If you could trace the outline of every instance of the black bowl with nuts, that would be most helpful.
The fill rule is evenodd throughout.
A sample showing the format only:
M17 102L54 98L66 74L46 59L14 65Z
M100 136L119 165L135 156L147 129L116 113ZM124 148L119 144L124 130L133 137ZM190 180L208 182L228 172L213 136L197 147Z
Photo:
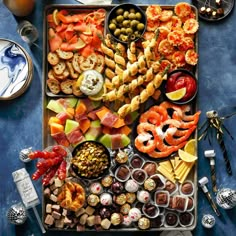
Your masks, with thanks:
M109 172L111 162L110 159L110 154L107 148L102 144L96 141L84 141L76 146L72 153L71 167L74 173L79 177L85 179L90 179L88 180L96 179L108 174Z
M128 43L133 41L137 41L140 37L141 38L144 33L146 29L147 21L145 12L138 6L134 4L126 3L125 4L121 4L114 7L110 12L107 18L107 29L110 34L115 38L115 40L121 43Z

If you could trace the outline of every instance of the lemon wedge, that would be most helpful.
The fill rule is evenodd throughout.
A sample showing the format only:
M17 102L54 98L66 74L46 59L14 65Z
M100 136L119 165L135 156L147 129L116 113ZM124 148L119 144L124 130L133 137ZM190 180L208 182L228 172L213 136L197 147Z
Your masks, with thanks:
M58 16L57 18L58 9L55 9L53 12L52 17L53 15L53 20L55 24L55 25L59 25L60 22L59 21Z
M194 139L189 140L187 143L186 143L184 147L184 151L192 155L195 155L196 151L196 140Z
M172 92L166 93L167 98L168 98L173 101L177 101L181 99L185 96L186 92L186 88L185 87L180 89L179 89Z
M198 157L182 150L180 149L178 150L178 154L180 158L180 159L186 162L193 162L198 159Z
M95 101L99 101L103 99L103 96L106 92L106 86L103 85L102 89L95 95L91 96L88 96L89 99Z

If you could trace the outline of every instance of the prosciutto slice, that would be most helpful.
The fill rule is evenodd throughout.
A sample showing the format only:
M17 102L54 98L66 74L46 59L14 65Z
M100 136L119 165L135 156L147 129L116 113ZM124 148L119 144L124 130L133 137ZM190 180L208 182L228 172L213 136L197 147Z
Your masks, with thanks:
M122 138L121 140L122 135L120 134L112 134L111 137L111 146L113 150L115 150L123 147L122 142Z
M68 140L69 140L70 144L74 145L79 143L79 142L83 141L84 137L80 130L78 129L80 128L77 128L75 129L66 135Z
M59 133L57 133L52 135L52 137L57 143L57 144L67 147L69 147L70 143L67 138L65 133L63 132Z
M110 112L107 112L105 116L102 118L101 123L102 125L112 128L115 123L119 118L118 116Z

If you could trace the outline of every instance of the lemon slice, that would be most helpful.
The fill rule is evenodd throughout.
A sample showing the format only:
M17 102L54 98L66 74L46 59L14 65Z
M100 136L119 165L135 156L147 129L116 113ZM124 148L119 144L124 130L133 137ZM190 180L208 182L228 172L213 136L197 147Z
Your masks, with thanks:
M52 17L53 15L53 20L55 24L55 25L59 25L60 22L59 21L58 16L57 18L58 9L55 9L53 12Z
M179 89L172 92L166 93L167 98L168 98L173 101L177 101L181 99L185 96L186 92L186 88L185 87L180 89Z
M90 96L88 96L89 99L95 101L99 101L103 99L103 95L106 93L106 87L104 84L102 88L96 95Z
M198 157L182 150L180 148L178 151L179 158L180 157L183 161L188 162L193 162L198 159Z
M192 139L188 141L184 147L184 151L192 155L195 155L196 149L196 140L194 139Z

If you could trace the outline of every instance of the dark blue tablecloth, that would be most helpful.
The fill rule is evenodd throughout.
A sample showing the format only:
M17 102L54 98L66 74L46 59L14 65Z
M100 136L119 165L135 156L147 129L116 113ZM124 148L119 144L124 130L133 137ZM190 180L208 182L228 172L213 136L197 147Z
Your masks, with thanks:
M21 236L42 235L35 218L33 212L29 211L29 217L25 224L20 226L15 226L7 222L6 212L11 205L21 200L10 173L25 166L31 175L35 169L33 163L25 164L19 160L19 154L20 150L31 146L35 149L42 149L42 72L43 16L44 6L48 4L55 3L80 4L74 0L58 0L54 1L44 0L36 0L36 6L33 12L30 16L23 18L14 17L3 4L1 0L0 7L0 38L4 38L14 40L24 47L33 59L34 67L34 78L28 90L20 97L11 101L0 101L0 202L1 206L0 227L0 235L5 236L23 235ZM236 29L235 31L236 13L234 8L232 13L222 21L216 22L208 22L200 20L199 39L199 69L198 73L199 81L198 107L202 112L200 123L204 122L206 111L216 109L222 115L236 111ZM198 223L196 228L192 233L198 236L207 235L220 235L231 236L236 235L236 208L229 210L220 209L222 215L219 219L213 212L201 190L198 190ZM233 170L233 175L229 177L226 173L222 154L217 142L213 142L213 146L209 146L209 143L201 141L198 146L198 177L206 176L210 179L209 165L209 161L204 158L204 150L209 149L215 149L216 153L217 179L219 188L229 187L236 190L236 160L235 156L236 152L236 142L226 135L225 140L226 146L229 153ZM23 19L27 19L33 23L37 28L39 32L39 39L37 42L40 48L34 47L29 48L16 32L17 22ZM203 228L201 224L201 219L203 215L208 213L216 216L216 224L213 229L209 230ZM142 0L134 1L128 2L143 4L159 4L172 5L180 1L174 0ZM225 120L225 125L230 131L233 136L236 137L236 116ZM127 231L126 236L147 234L151 236L158 235L160 232L144 232L128 233ZM48 232L45 235L77 235L78 233ZM41 193L41 186L40 181L34 183L40 197ZM80 235L94 235L98 233L80 233ZM113 1L113 3L122 3L127 1ZM99 234L110 236L110 232L104 233ZM41 205L38 205L38 211L41 212ZM209 189L211 192L211 186L209 182Z

